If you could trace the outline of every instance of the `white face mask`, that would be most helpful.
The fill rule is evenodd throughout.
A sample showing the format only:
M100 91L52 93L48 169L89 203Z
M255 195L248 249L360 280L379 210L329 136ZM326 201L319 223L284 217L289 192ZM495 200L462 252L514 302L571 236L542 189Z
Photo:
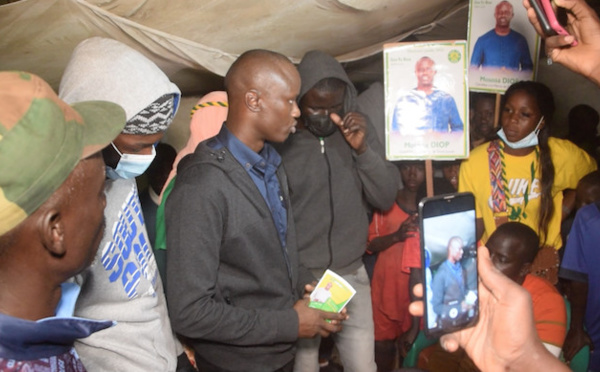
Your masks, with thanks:
M540 129L540 125L545 116L542 116L539 121L534 130L526 136L520 140L516 142L512 142L508 141L504 132L501 128L497 133L498 135L503 141L507 146L513 149L519 149L531 147L538 145L538 136Z
M156 155L156 151L154 146L152 146L152 153L148 155L122 154L112 142L110 143L120 156L120 159L115 169L109 166L106 167L106 173L108 178L115 179L121 178L124 179L131 179L143 174L153 161Z

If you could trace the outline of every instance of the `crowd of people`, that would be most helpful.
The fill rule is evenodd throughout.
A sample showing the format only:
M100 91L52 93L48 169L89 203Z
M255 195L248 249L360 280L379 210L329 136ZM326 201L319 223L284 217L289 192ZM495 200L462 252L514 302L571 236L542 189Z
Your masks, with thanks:
M369 115L361 112L357 90L339 62L322 51L308 51L297 67L283 54L257 49L242 53L224 78L224 91L206 94L193 109L188 145L178 153L159 143L180 108L181 92L153 62L135 50L110 38L92 37L76 46L56 93L40 77L26 72L0 72L0 282L0 371L234 371L319 372L325 340L331 340L345 372L392 371L401 367L419 334L423 312L422 262L417 219L418 201L424 196L425 166L423 161L388 162ZM475 103L471 121L482 125L470 135L477 144L468 159L441 164L435 193L466 191L476 196L479 284L463 276L463 239L454 235L448 243L447 257L434 275L434 313L444 313L442 282L451 283L460 306L475 306L465 293L478 291L479 320L475 326L445 335L420 353L418 367L427 370L563 370L581 348L590 347L589 371L600 371L600 330L596 241L600 227L600 172L588 142L573 129L571 141L550 137L554 104L553 94L543 83L524 81L511 84L500 102L499 129L493 127L495 101L483 95ZM556 5L567 8L570 36L544 36L547 56L600 85L600 19L584 0L556 0ZM310 307L309 296L325 269L332 269L357 291L342 312L327 312ZM137 180L157 158L148 190L140 193ZM598 122L586 107L576 109L572 121ZM523 0L531 24L543 35L528 0ZM567 305L572 311L567 324Z

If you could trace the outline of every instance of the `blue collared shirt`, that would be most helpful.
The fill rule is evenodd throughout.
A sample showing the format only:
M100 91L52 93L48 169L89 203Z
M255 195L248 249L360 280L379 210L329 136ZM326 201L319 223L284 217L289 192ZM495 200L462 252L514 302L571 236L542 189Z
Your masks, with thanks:
M226 147L227 147L234 157L245 169L262 195L270 210L282 246L286 248L287 218L287 210L284 199L276 172L281 162L281 157L277 152L270 144L265 142L263 149L258 153L253 151L230 132L224 124L216 138Z
M404 135L421 135L429 131L446 133L459 131L463 131L463 122L458 111L454 98L449 94L436 88L429 95L415 88L409 92L401 96L396 102L392 121L392 130L397 131Z
M492 29L477 39L471 57L471 65L477 67L505 68L515 70L531 70L533 65L528 46L527 41L523 35L511 29L508 35L501 36L496 34L495 30Z
M461 287L461 292L464 292L464 286L463 271L461 263L459 262L451 263L448 259L446 262L450 268L453 275L459 284L460 289Z

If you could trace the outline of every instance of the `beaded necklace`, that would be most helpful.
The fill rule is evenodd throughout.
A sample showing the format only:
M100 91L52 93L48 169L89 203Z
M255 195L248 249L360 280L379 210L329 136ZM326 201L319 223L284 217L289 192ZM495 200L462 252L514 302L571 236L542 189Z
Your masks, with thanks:
M495 140L490 142L488 149L490 176L492 203L492 208L495 215L506 215L507 220L516 221L520 221L527 218L527 214L525 211L529 201L529 191L535 179L539 162L539 146L534 147L535 157L530 164L530 181L527 186L523 196L524 197L523 206L513 206L507 202L506 195L510 194L506 178L504 144L501 140ZM499 222L497 219L497 225L507 221Z

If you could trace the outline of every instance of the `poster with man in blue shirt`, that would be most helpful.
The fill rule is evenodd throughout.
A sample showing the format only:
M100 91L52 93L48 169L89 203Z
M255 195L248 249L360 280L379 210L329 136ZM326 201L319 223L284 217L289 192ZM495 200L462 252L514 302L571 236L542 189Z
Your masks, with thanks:
M404 95L399 97L396 103L392 120L392 130L400 132L405 135L419 134L423 131L428 132L437 132L446 133L454 131L463 131L463 122L459 114L454 98L448 93L434 87L435 63L429 56L423 56L416 62L415 73L417 77L417 87L411 90Z
M534 62L530 56L537 55L537 51L532 51L529 45L534 45L537 50L536 37L532 29L526 22L526 14L521 5L517 7L513 4L516 0L503 0L494 4L489 0L471 0L470 15L470 56L469 85L472 90L491 91L502 93L511 84L518 81L533 79ZM494 27L490 30L491 12L493 6Z
M468 156L468 108L466 75L468 63L465 40L449 40L440 42L425 42L393 43L384 45L386 136L386 157L390 160L417 159L449 159L464 158Z
M515 31L510 28L510 22L514 16L514 12L512 4L505 0L497 4L495 9L494 16L496 20L495 28L489 31L477 39L475 46L471 55L471 66L491 67L496 68L518 70L531 70L533 66L527 41L523 35Z

